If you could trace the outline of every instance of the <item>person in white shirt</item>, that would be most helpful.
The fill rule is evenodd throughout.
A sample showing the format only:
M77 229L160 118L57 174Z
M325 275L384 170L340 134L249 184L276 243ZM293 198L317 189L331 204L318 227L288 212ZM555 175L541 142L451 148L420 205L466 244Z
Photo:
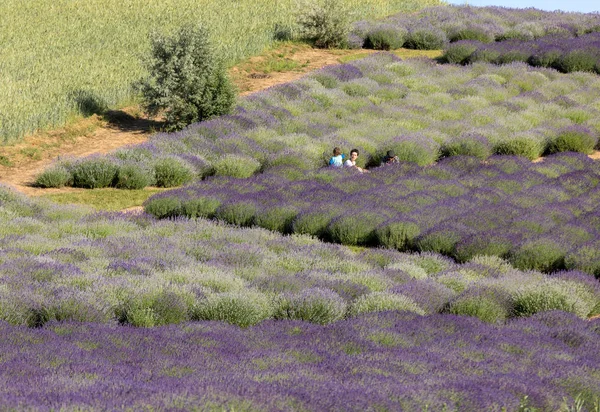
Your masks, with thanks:
M368 171L364 169L357 166L356 165L356 159L357 159L359 155L359 151L356 149L352 149L350 152L349 160L348 158L344 163L344 167L351 167L355 168L361 172L361 173L366 172Z

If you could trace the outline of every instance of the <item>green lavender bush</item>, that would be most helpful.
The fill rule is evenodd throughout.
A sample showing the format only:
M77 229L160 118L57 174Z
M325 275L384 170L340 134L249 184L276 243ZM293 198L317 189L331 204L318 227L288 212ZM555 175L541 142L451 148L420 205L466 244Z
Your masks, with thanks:
M189 165L177 157L166 157L161 159L160 159L154 163L154 172L156 185L160 187L170 187L179 186L188 182L194 178L194 173Z
M118 171L118 166L109 159L105 158L98 158L94 157L81 160L72 165L70 169L74 187L88 188L91 189L108 187L113 185Z
M247 327L258 323L272 316L274 311L273 304L263 293L247 291L242 293L236 292L217 293L208 295L202 300L197 303L192 310L192 318L196 320L215 320L222 321L242 327Z
M72 184L72 176L70 172L62 165L59 164L45 170L37 176L35 182L36 186L44 188L60 188Z

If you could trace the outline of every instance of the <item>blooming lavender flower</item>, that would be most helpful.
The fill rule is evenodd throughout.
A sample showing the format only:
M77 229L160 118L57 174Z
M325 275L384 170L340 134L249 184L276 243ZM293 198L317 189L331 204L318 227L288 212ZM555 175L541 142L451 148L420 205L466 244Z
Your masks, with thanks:
M526 396L531 407L557 409L563 402L572 403L578 392L569 392L562 383L578 381L593 394L597 391L597 382L588 378L597 363L598 345L593 324L562 313L550 312L503 325L488 325L475 319L449 315L420 316L407 313L376 313L324 326L295 321L271 321L246 329L210 322L144 329L137 329L74 323L51 323L45 329L31 330L1 324L1 344L5 367L1 370L10 388L2 402L9 407L54 408L78 406L119 409L123 407L183 408L205 406L233 407L241 402L262 409L279 409L300 405L307 409L367 409L376 404L392 409L434 407L488 409L496 406L517 409ZM593 395L589 395L585 405L593 405ZM45 385L32 385L41 379Z

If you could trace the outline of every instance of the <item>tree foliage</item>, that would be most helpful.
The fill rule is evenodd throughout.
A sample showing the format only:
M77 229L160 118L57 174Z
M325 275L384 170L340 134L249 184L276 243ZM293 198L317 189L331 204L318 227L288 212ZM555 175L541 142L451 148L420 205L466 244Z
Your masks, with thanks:
M305 2L302 8L303 12L299 15L298 22L303 36L307 39L314 42L315 46L321 48L346 48L348 45L348 38L351 28L351 10L339 0L321 0L316 2Z
M149 77L142 81L140 87L143 97L145 110L153 116L164 110L165 130L178 130L191 123L204 120L211 117L229 113L235 101L235 90L228 78L224 65L217 57L208 39L208 31L201 26L186 25L172 36L153 34L151 40L151 56L147 63Z

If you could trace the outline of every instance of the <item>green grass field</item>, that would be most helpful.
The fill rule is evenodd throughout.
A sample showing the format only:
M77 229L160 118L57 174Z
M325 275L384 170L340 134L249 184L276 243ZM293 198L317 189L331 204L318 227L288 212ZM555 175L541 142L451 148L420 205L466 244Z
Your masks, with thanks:
M149 47L148 34L153 31L172 32L184 23L201 22L208 28L219 53L230 64L250 55L257 54L272 42L275 24L290 26L296 21L298 1L294 0L223 0L89 0L84 2L69 0L3 0L0 6L0 142L10 143L31 132L61 125L71 118L105 106L114 107L130 103L134 97L130 84L144 74L140 60L146 55ZM401 11L413 11L429 5L439 4L439 0L341 0L355 10L355 20L377 18Z

